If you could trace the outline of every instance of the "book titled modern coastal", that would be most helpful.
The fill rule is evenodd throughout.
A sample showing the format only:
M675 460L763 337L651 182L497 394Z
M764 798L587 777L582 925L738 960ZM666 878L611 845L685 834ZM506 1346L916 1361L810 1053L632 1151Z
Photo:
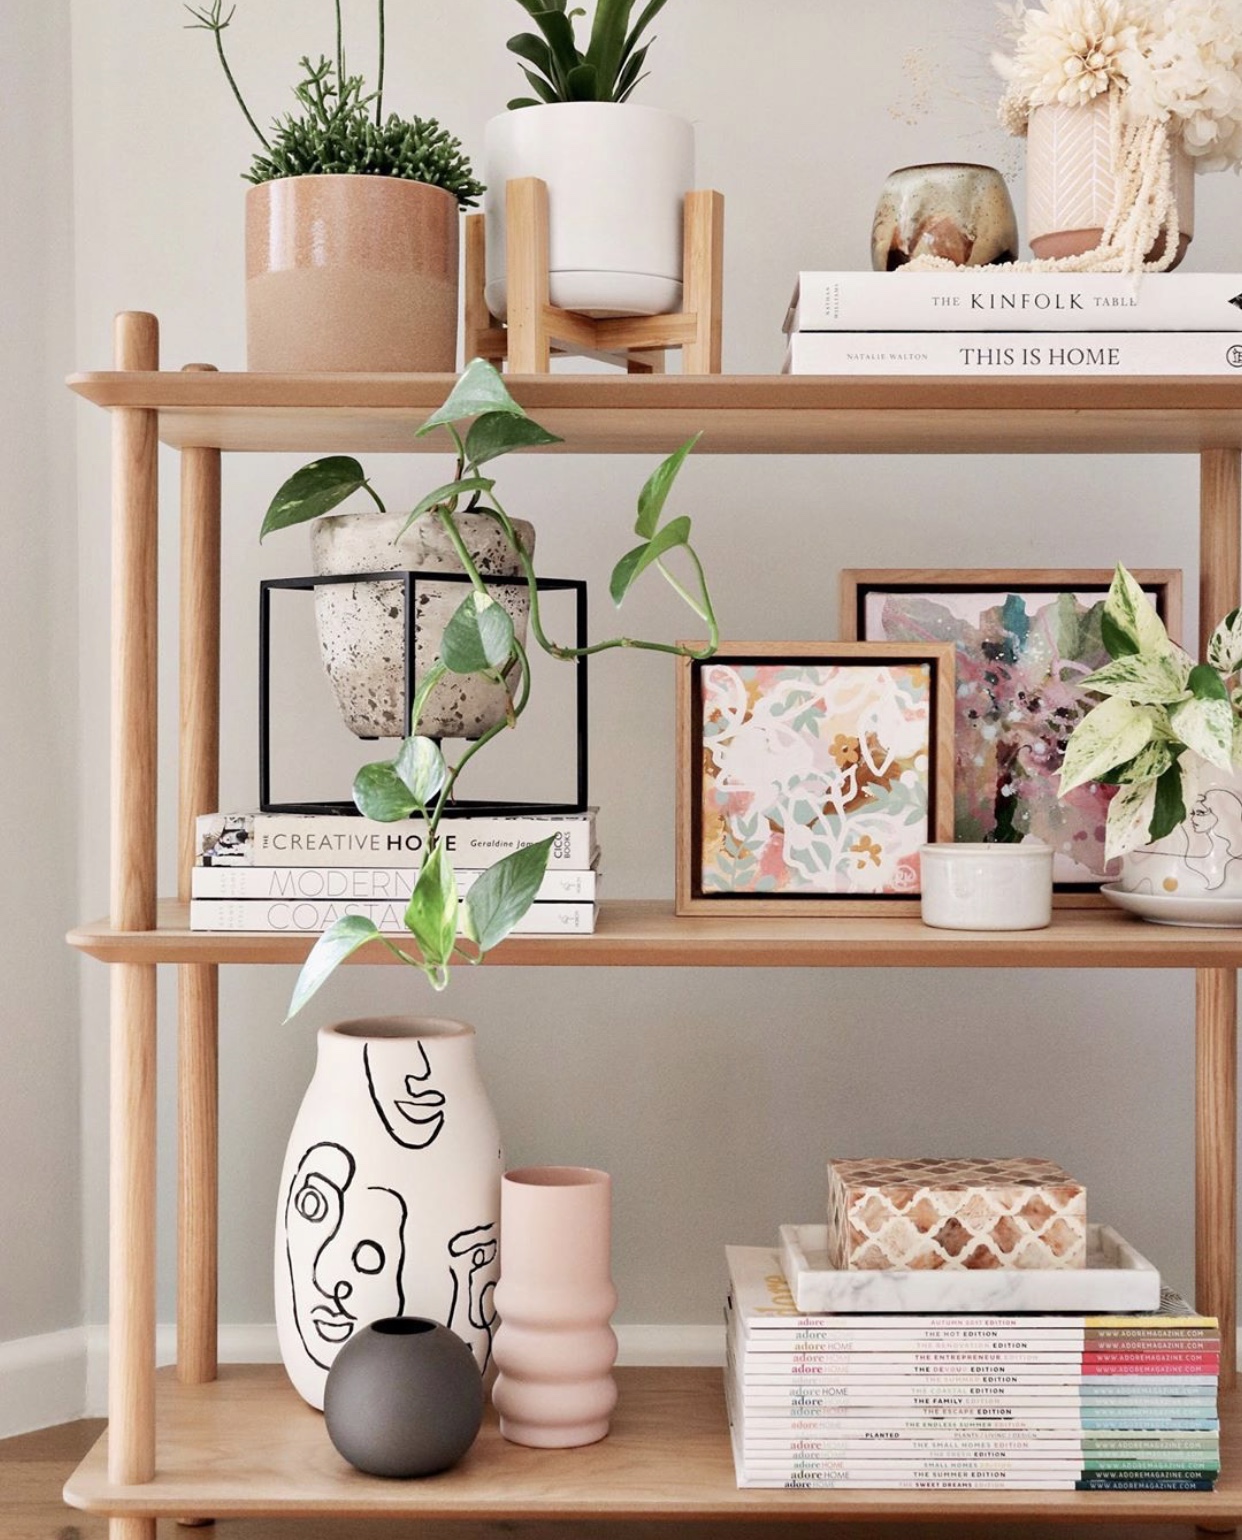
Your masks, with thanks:
M326 866L381 867L420 863L427 848L427 827L420 819L381 823L354 816L255 813L201 815L196 822L196 861L203 866L322 867ZM596 863L595 808L576 813L456 817L441 824L438 837L457 868L484 870L514 851L553 837L547 868L587 871Z
M782 372L796 375L1109 376L1203 376L1242 377L1242 332L1031 332L997 331L974 333L947 330L940 332L797 331L788 337Z
M881 273L877 272L801 272L783 325L786 333L830 331L1094 331L1242 332L1242 274L1100 274L1016 273L1001 268L981 269L964 268L953 271Z
M320 933L346 916L361 916L371 921L383 933L403 934L406 902L327 901L319 900L238 900L192 899L190 905L190 930L195 931L247 931L298 934ZM598 910L592 902L536 902L513 924L512 935L591 934L594 929Z
M191 875L191 898L198 900L269 901L408 902L419 873L419 862L402 867L290 866L194 866ZM599 893L599 869L595 867L584 870L547 871L535 897L537 901L595 901ZM464 897L483 874L482 869L457 869L454 873L459 896Z

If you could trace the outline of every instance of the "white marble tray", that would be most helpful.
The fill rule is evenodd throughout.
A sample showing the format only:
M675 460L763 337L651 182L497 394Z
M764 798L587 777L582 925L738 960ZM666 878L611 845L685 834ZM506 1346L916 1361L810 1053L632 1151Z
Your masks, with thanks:
M880 1313L1007 1313L1024 1311L1086 1313L1156 1310L1160 1303L1160 1276L1158 1270L1108 1226L1090 1224L1087 1236L1087 1267L1080 1269L1054 1270L921 1271L903 1270L845 1271L827 1266L827 1225L781 1225L780 1244L783 1269L798 1309L803 1312Z

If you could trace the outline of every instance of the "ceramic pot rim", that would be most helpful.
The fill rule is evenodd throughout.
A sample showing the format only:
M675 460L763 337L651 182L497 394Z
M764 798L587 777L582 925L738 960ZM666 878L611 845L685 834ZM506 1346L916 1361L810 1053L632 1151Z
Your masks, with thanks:
M973 859L980 858L993 861L1004 858L1011 859L1048 859L1054 854L1053 847L1035 842L1018 844L971 842L941 842L922 845L920 852L921 857L944 858L952 859L956 854Z
M445 188L413 178L371 173L301 173L301 174L270 178L247 187L246 199L267 193L280 184L293 183L315 183L352 184L369 188L378 184L391 188L400 187L414 190L416 196L429 194L448 199L456 204L456 197Z
M474 1027L461 1021L449 1018L395 1015L391 1016L355 1018L322 1026L318 1036L363 1041L370 1039L391 1040L415 1040L421 1038L462 1038L476 1036Z
M504 1172L502 1180L515 1186L550 1188L578 1188L604 1185L611 1181L610 1173L594 1168L578 1166L535 1165Z
M624 113L628 115L642 114L652 119L659 119L693 128L691 121L682 115L665 109L632 102L565 102L539 103L533 106L507 110L494 116L488 126L522 115L575 112L580 115L594 116Z
M907 172L943 170L958 171L980 171L992 173L1004 181L1003 175L996 166L987 164L957 161L919 163L897 167L888 174L889 178Z

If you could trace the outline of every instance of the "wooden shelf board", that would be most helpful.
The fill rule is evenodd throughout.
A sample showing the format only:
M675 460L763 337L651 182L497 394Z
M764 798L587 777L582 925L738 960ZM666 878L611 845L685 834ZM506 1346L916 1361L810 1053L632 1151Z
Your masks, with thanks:
M97 1513L228 1518L249 1515L293 1517L332 1513L348 1518L405 1515L427 1518L560 1519L893 1518L925 1516L1062 1519L1199 1518L1214 1520L1242 1516L1242 1450L1236 1397L1223 1398L1222 1489L1214 1493L739 1490L735 1484L719 1369L619 1369L620 1399L609 1438L580 1450L531 1451L505 1442L490 1411L479 1438L460 1465L437 1477L408 1482L371 1479L350 1468L331 1447L320 1416L300 1401L279 1366L233 1366L211 1385L183 1387L167 1372L159 1380L156 1479L147 1485L114 1485L107 1478L105 1434L64 1489L69 1504Z
M543 425L565 437L567 452L668 453L694 432L703 432L697 453L901 453L1186 452L1242 446L1242 377L1034 378L703 376L558 375L510 379L515 396ZM436 451L437 439L415 440L412 429L443 401L453 382L448 375L279 375L185 371L75 373L68 385L83 398L105 408L140 407L159 411L161 441L173 446L249 451L382 452Z
M827 919L675 916L668 901L624 900L601 903L597 930L592 936L514 936L489 955L486 963L523 966L782 967L873 967L1230 968L1242 966L1242 929L1176 928L1150 924L1112 910L1056 910L1051 927L1039 931L973 932L930 929L915 916ZM69 943L91 956L109 963L301 963L316 939L313 935L246 932L190 932L186 905L161 900L156 931L115 931L106 920L80 926L68 933ZM373 944L349 960L351 964L399 964L387 949Z

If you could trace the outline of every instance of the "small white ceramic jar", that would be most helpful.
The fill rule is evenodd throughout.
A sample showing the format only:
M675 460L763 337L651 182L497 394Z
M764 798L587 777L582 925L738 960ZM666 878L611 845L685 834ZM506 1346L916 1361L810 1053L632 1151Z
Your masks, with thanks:
M964 843L925 844L921 849L921 913L924 924L938 928L981 930L1018 930L1044 928L1051 923L1053 848L1040 843L1006 844Z

